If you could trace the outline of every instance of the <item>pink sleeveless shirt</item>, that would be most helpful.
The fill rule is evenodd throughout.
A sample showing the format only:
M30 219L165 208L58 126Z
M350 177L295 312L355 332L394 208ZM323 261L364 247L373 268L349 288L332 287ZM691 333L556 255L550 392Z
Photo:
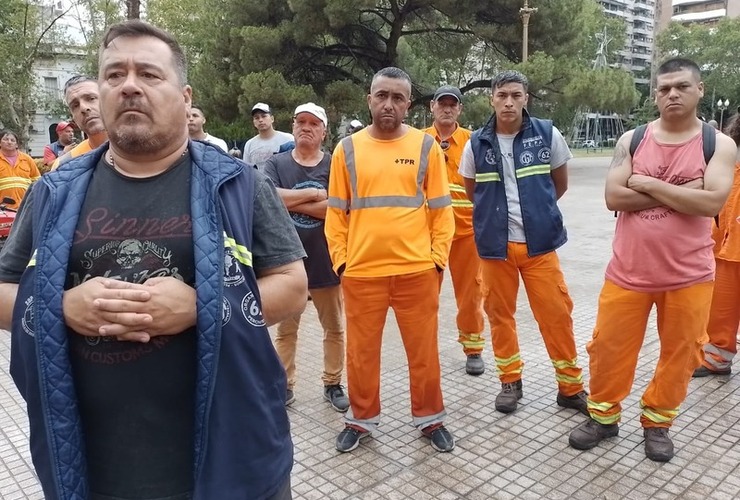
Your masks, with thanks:
M665 205L654 208L635 212L620 212L617 219L613 247L613 256L606 270L606 278L623 288L641 292L655 292L679 289L714 279L713 241L711 237L711 218L683 214ZM680 185L694 179L703 177L706 166L703 153L702 133L681 144L660 144L652 135L652 122L648 126L643 140L635 152L633 159L633 173L654 177L675 185Z

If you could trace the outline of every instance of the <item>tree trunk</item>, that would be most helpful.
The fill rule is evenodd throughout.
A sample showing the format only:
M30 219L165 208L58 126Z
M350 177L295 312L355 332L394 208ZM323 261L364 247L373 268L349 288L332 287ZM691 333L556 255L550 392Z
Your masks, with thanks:
M126 0L127 10L127 19L140 19L140 14L141 0Z

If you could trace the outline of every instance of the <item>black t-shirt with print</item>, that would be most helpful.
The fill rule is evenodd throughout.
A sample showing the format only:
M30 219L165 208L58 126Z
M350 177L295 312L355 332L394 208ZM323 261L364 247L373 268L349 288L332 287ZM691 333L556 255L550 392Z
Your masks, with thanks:
M333 270L325 234L325 221L303 213L290 211L290 215L307 255L304 262L308 279L308 289L335 286L339 284L339 279ZM331 159L331 154L325 153L318 165L309 167L296 163L290 151L270 157L265 164L264 174L272 180L276 187L287 189L304 189L308 188L327 189L329 178Z
M85 439L89 484L95 498L132 499L187 498L193 486L193 446L196 357L195 328L172 335L159 336L146 343L119 341L111 338L89 337L70 332L70 355ZM190 205L190 156L186 155L171 168L154 177L140 179L123 176L102 160L95 170L82 208L71 250L66 289L77 286L93 277L101 276L138 283L157 277L174 277L192 286L195 280Z

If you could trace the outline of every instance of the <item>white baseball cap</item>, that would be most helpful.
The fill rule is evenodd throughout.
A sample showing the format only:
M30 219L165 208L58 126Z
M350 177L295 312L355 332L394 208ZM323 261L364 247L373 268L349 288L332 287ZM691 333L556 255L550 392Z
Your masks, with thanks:
M325 127L328 126L328 120L326 112L324 108L312 102L310 102L297 106L294 113L294 118L299 114L304 112L309 113L321 120Z
M259 102L253 106L251 113L253 114L256 112L263 112L268 114L272 114L271 110L269 105L265 104L266 103Z

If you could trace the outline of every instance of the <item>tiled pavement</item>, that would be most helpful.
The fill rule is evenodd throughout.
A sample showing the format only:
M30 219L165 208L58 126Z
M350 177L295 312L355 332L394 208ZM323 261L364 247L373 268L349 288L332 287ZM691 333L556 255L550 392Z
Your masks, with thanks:
M334 451L334 439L342 426L341 417L323 401L321 391L321 331L312 305L304 316L299 347L297 399L290 409L295 448L293 490L295 499L538 499L740 499L740 376L692 380L689 395L671 432L678 452L669 464L657 464L645 459L637 403L654 370L659 348L653 322L648 331L632 393L627 399L619 438L611 439L591 451L579 452L568 447L567 433L586 417L555 405L556 387L552 368L521 289L518 315L521 347L525 362L523 399L518 410L509 416L496 413L493 402L499 386L494 374L492 353L487 338L486 373L477 379L464 374L464 355L456 341L454 301L449 280L442 290L440 318L440 352L445 400L449 415L446 423L457 439L457 448L450 454L437 454L410 424L407 368L394 318L389 314L383 353L382 383L383 417L378 433L349 455ZM589 378L585 347L594 324L597 299L610 249L614 218L604 207L602 196L607 159L581 158L572 161L570 190L561 203L571 239L559 253L575 306L574 321L579 356ZM7 373L9 350L8 335L0 337L0 499L42 498L30 465L27 440L27 425L22 404Z

